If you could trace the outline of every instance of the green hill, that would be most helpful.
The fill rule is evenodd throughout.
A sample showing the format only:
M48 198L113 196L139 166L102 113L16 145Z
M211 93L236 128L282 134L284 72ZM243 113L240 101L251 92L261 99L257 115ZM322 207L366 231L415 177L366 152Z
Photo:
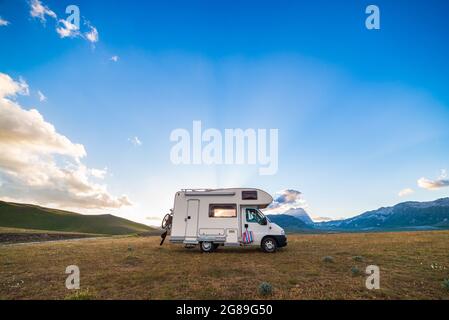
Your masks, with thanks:
M100 215L84 215L72 212L42 207L34 205L13 203L0 201L0 227L31 229L71 232L76 232L97 234L118 235L141 233L156 232L157 229L108 214Z

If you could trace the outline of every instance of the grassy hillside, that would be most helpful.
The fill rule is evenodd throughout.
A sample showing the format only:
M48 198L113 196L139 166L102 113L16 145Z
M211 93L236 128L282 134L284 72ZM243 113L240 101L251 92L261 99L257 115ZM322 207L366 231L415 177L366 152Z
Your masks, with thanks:
M65 289L65 267L75 264L81 269L81 287L77 297L105 299L264 299L258 292L258 286L263 282L271 283L274 292L266 298L281 299L449 299L449 286L444 287L444 279L449 279L449 231L422 231L420 232L294 235L288 236L288 246L273 254L262 253L258 248L220 248L212 254L203 254L197 249L187 249L182 246L167 243L159 247L159 237L121 237L7 246L0 246L0 299L61 299L74 297L74 291ZM365 286L365 267L373 264L380 267L380 290L368 290Z
M41 207L33 205L12 203L0 201L0 227L57 231L117 235L155 231L155 229L145 225L137 223L108 214L102 215L84 215L72 212Z

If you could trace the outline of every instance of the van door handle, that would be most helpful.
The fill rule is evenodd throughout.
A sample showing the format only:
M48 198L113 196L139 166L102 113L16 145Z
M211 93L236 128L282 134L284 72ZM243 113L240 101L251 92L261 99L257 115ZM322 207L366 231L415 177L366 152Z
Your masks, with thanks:
M191 219L191 216L188 216L187 219Z

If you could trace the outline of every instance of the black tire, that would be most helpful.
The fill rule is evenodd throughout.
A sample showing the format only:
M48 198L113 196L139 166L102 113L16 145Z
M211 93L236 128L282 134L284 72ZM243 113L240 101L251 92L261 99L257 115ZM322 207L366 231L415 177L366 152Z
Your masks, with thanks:
M206 241L204 241L200 243L200 248L203 253L210 253L214 251L214 244L212 242Z
M271 237L267 237L265 238L264 238L261 244L262 250L267 253L272 253L276 252L277 248L277 243L275 239Z
M169 230L171 229L172 223L172 215L168 214L166 214L163 219L161 225L162 229Z

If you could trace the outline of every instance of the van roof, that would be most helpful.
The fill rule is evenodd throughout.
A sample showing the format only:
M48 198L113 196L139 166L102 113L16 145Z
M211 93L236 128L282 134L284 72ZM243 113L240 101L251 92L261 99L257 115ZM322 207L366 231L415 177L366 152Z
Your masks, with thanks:
M182 189L181 192L185 194L185 196L195 197L210 196L224 196L233 197L239 199L240 203L244 204L248 204L257 205L261 208L267 207L273 200L272 196L268 193L260 189L254 188L220 188L218 189ZM246 191L257 191L255 198L251 197L255 195L248 194L249 198L245 198L244 193Z
M191 189L181 189L182 192L189 193L205 193L203 194L209 193L213 193L215 194L220 193L224 193L235 194L236 192L243 191L253 191L251 190L265 192L265 191L255 188L218 188L214 189L210 188L195 188Z

